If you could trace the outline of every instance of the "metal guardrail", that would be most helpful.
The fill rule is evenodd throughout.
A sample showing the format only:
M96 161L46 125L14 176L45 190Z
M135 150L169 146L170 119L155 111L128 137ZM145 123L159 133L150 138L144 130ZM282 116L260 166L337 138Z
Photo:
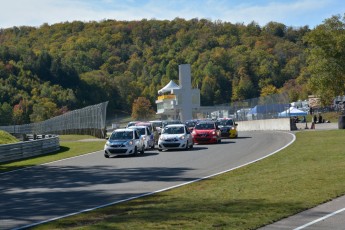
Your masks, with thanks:
M27 141L12 144L8 144L0 145L0 162L5 162L22 159L40 155L57 151L60 149L59 138L60 137L56 136L46 138L46 137L42 135L41 137L42 139Z

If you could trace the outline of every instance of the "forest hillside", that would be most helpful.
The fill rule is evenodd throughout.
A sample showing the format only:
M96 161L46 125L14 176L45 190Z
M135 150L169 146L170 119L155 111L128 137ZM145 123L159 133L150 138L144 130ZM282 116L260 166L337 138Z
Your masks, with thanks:
M122 21L108 20L97 22L82 22L78 21L61 23L50 25L44 24L39 27L15 27L0 30L0 125L25 123L41 121L71 110L109 100L108 111L113 114L120 111L131 112L133 102L139 97L146 97L154 108L158 90L172 80L178 83L178 64L191 64L192 74L192 86L201 89L201 105L215 105L282 92L288 92L291 100L306 99L309 93L317 93L311 79L320 66L315 63L322 55L326 56L324 66L331 68L339 68L335 65L330 66L328 61L335 58L344 60L343 46L336 49L337 53L329 54L322 52L322 46L329 46L329 38L334 37L336 32L344 33L344 19L339 16L334 16L312 31L308 26L297 28L289 27L277 22L271 22L262 27L253 22L248 25L202 19L185 20L180 18L169 21L150 20L132 21ZM332 96L340 88L326 92ZM344 39L339 33L339 41L333 41L341 44Z

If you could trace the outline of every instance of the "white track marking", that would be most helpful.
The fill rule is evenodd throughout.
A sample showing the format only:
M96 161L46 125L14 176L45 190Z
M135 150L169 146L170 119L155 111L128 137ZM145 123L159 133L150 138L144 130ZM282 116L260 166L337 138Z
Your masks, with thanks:
M345 211L345 208L338 210L325 216L315 220L304 225L296 228L293 230L300 230L312 225L318 222L322 221L335 215L341 212Z

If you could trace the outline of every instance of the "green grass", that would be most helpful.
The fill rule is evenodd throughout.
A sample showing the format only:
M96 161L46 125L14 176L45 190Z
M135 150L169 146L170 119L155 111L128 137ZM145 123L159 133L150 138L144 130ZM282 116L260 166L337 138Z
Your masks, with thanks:
M98 139L93 136L89 135L60 135L59 138L61 142L65 142L66 141L70 142L83 140L90 139ZM105 140L104 141L105 143Z
M329 112L325 113L321 113L322 116L325 121L330 121L332 123L338 123L338 119L341 114L337 112ZM313 116L314 115L308 115L307 114L306 119L308 122L312 122ZM318 117L318 114L315 115Z
M34 229L255 229L310 208L334 198L345 194L345 144L344 140L345 130L332 130L330 131L309 131L297 132L297 141L287 148L272 156L256 163L212 178L147 197L59 220L35 227Z
M92 136L82 135L59 135L60 141L60 150L56 152L18 161L15 161L7 163L0 163L0 172L4 172L8 171L37 165L67 158L85 154L103 149L105 141L99 140L93 141L81 142L80 140L93 138L94 139L96 138Z
M0 130L0 144L8 144L15 143L19 142L19 140L15 138L15 137L8 133L2 130Z

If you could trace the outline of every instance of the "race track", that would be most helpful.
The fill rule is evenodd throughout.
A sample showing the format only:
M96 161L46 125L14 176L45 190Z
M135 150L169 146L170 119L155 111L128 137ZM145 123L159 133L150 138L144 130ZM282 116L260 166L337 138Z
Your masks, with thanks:
M0 198L1 202L0 217L0 229L6 229L21 228L63 216L138 196L199 179L243 165L261 158L273 153L290 143L294 140L294 136L287 132L270 132L257 131L253 132L239 132L239 139L223 140L221 144L207 145L195 145L193 150L185 151L176 151L158 152L157 150L147 151L144 156L132 157L120 157L105 159L101 151L65 160L7 173L0 174Z

